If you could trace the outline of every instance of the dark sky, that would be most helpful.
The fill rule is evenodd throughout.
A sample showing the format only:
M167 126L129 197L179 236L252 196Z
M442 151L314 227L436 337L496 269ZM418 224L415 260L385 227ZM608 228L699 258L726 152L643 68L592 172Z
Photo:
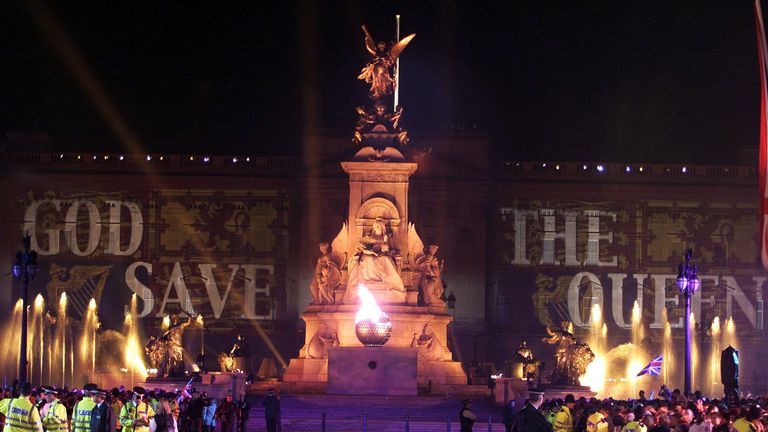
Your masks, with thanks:
M751 0L599 1L441 1L437 2L335 1L162 2L98 2L9 0L0 5L0 48L2 52L0 108L0 131L40 131L52 134L55 150L98 149L119 151L123 144L55 48L50 24L39 17L51 11L141 147L151 151L215 153L298 153L303 130L321 128L350 134L354 123L354 107L366 101L366 86L355 78L366 57L360 25L366 22L376 39L394 38L394 13L402 13L402 34L418 33L402 56L401 99L407 110L404 122L413 135L450 132L452 124L475 125L487 134L496 157L514 159L642 161L733 162L741 147L757 145L759 92L753 5Z

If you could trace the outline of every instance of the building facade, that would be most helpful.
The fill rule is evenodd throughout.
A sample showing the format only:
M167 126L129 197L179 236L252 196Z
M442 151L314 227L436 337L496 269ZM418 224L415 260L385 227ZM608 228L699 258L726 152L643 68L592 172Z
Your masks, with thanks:
M754 167L499 161L490 160L483 136L416 137L431 152L414 160L420 165L410 184L410 219L418 224L423 242L439 244L447 293L455 294L453 346L457 359L466 364L492 362L501 368L522 340L529 341L541 357L548 357L552 350L539 342L545 326L571 320L579 337L588 337L592 305L599 304L613 345L629 340L633 304L637 302L642 313L648 353L656 350L668 316L677 346L681 344L683 303L673 281L685 249L692 248L703 284L694 301L698 340L704 352L714 318L734 317L743 359L743 388L755 391L768 391L768 381L752 367L765 352L763 285L768 277L759 263L757 177ZM96 299L103 330L120 330L133 295L139 300L136 314L147 335L157 334L166 313L203 314L206 324L206 356L228 349L238 333L245 334L255 357L292 358L298 351L304 338L300 314L311 300L309 289L320 242L330 242L346 218L348 186L339 162L349 155L348 137L320 133L305 137L303 155L281 157L163 154L138 155L98 154L3 153L0 220L6 234L0 241L0 263L9 269L25 232L40 255L40 270L32 285L33 296L40 292L48 305L55 305L63 291L69 297L68 318L75 330L85 316L89 298ZM1 295L3 311L11 311L19 291L9 276ZM191 330L185 340L190 352L199 352L201 343Z

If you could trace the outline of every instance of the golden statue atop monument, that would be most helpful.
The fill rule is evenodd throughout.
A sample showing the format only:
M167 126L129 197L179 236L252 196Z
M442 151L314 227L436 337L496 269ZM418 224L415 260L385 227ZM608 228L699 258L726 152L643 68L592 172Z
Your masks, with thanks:
M396 42L389 45L383 42L375 42L364 24L363 27L366 48L373 58L363 68L357 78L370 84L369 96L374 102L372 107L368 108L361 106L357 107L358 119L353 138L353 143L370 148L361 154L362 159L377 160L397 160L402 159L402 155L397 152L387 152L387 148L407 146L409 139L406 130L400 126L400 121L404 111L401 106L394 107L394 113L387 109L384 99L395 91L397 84L397 60L405 48L416 35L412 34Z
M385 42L375 42L364 24L362 28L365 35L365 42L366 48L373 58L363 68L357 78L370 84L369 97L373 100L377 101L388 95L392 94L396 86L396 80L395 80L397 64L397 59L408 44L415 36L413 33L388 47Z

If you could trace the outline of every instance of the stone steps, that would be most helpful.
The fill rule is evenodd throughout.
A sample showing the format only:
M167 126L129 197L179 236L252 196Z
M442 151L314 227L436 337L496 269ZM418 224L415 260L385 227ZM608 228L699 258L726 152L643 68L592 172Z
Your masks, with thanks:
M363 430L363 413L367 414L367 430L373 432L405 431L405 414L409 416L409 432L436 432L449 430L447 424L450 419L451 431L459 432L458 415L462 400L430 396L408 397L352 396L328 395L292 395L281 395L281 403L283 431L288 432L321 431L322 412L326 412L326 430L337 432L359 432ZM473 428L477 431L488 431L488 418L491 417L492 425L491 431L504 431L500 408L487 399L474 399L472 405L473 410L478 417L478 421ZM261 398L252 398L252 408L248 431L265 431L265 426Z

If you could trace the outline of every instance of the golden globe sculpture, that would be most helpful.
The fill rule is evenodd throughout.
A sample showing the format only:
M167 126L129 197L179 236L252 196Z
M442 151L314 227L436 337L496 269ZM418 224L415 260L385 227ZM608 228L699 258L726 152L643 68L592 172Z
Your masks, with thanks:
M392 331L392 323L388 317L378 306L373 296L365 286L359 284L358 289L358 295L362 304L356 315L355 322L355 332L358 339L364 346L371 347L378 347L382 346L390 339Z

